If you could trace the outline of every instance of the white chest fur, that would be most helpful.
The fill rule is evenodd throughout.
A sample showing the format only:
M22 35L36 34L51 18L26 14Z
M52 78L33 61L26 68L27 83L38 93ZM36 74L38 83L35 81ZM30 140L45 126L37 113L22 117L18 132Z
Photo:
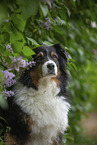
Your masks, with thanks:
M35 90L31 88L24 87L22 84L18 83L15 89L15 94L16 94L15 98L15 102L19 105L21 106L22 110L29 114L30 114L31 117L35 124L36 125L32 126L32 133L38 135L38 138L33 138L35 139L27 144L30 145L52 145L52 141L55 139L59 132L63 133L68 125L68 113L70 105L64 100L63 101L62 97L58 97L57 94L58 94L60 90L57 86L55 82L49 78L50 79L44 78L46 79L42 79L39 84L39 89L37 90Z

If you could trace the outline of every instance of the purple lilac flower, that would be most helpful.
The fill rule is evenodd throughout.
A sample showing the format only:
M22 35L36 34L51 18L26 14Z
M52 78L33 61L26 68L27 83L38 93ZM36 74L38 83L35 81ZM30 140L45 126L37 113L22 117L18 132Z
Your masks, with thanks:
M7 44L9 45L5 45L7 50L13 54L13 50L11 46L12 45Z
M4 80L3 85L4 89L3 93L5 97L5 99L8 99L6 98L14 95L14 92L12 90L8 91L7 88L10 87L16 83L15 76L16 75L9 71L12 71L17 70L15 71L19 72L20 68L28 68L34 66L32 65L36 63L32 60L33 61L28 61L28 59L24 60L22 56L20 57L15 57L9 56L11 60L11 64L9 64L5 61L4 57L0 58L3 60L1 60L3 64L7 69L7 70L1 72L4 73ZM13 54L13 51L10 45L7 45L6 47L8 51L12 52Z
M24 60L23 57L14 57L10 56L11 62L13 63L10 64L6 63L5 59L3 58L2 57L3 63L3 65L6 66L9 71L16 70L18 73L21 67L22 68L32 67L32 66L35 62L33 60L28 62L28 60Z
M14 70L19 71L20 67L23 68L27 68L27 66L29 70L29 67L32 67L32 64L36 62L32 61L29 61L29 62L25 60L22 59L22 57L18 57L16 58L11 56L10 59L11 57L12 64L8 66L5 62L4 60L4 65L6 65L8 69L8 70L3 71L4 75L4 79L5 77L3 85L4 87L4 89L3 93L5 97L9 97L14 95L14 92L10 90L10 91L5 90L9 87L10 87L16 83L15 76L16 75L11 72L10 71Z
M50 18L45 18L46 22L44 23L45 29L49 30L49 29L51 26L51 22Z
M5 79L10 79L8 78L13 79L11 78L15 77L15 74L12 73L7 70L6 71L5 69L4 74Z
M8 64L2 56L1 59L2 57L2 62L4 66L8 66Z
M10 90L11 91L7 91L6 88L3 92L3 93L5 97L6 100L7 98L8 97L14 96L14 92Z
M12 73L7 70L5 70L4 73L4 77L5 79L4 84L4 88L10 87L16 83L16 82L15 78L14 80L15 74Z
M12 73L7 70L5 70L4 72L3 70L4 76L5 80L4 78L4 84L3 82L4 89L3 93L5 97L5 99L8 99L6 98L14 95L14 92L10 90L9 92L7 89L9 87L10 87L16 83L15 76L16 75Z
M8 70L17 70L15 71L19 72L20 68L25 68L26 66L26 61L21 58L23 57L14 57L10 56L12 62L11 65L8 66Z
M27 58L25 61L22 56L18 57L19 56L15 57L16 56L12 57L14 56L9 56L11 60L11 64L8 64L4 58L5 57L1 57L2 61L1 59L0 62L1 60L3 64L9 71L16 70L18 73L20 69L21 68L32 67L32 66L35 62L33 60L28 62ZM11 46L11 45L8 44L8 45L5 44L6 49L13 54L13 50Z

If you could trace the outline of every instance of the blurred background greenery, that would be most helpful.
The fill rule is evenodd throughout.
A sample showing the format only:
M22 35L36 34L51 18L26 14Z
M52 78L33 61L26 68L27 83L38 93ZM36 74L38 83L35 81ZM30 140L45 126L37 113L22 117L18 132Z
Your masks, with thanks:
M30 50L41 44L49 45L57 43L61 43L66 50L69 54L69 59L67 68L70 76L69 86L68 90L70 95L71 109L69 115L69 126L68 130L64 135L63 144L72 145L97 145L97 131L95 136L91 136L91 137L86 134L84 134L81 122L84 116L87 116L87 112L97 112L97 1L95 0L35 0L2 0L0 3L0 69L3 70L7 69L3 65L2 60L2 56L9 65L11 62L9 56L22 56L26 58L30 59L33 52ZM13 54L4 48L4 44L8 45L8 44L12 46L13 50ZM3 143L3 139L2 135L3 127L1 127L0 132L0 145L4 144ZM3 90L2 85L2 81L0 81L1 84L0 89L1 95ZM2 75L0 75L0 80L2 80Z

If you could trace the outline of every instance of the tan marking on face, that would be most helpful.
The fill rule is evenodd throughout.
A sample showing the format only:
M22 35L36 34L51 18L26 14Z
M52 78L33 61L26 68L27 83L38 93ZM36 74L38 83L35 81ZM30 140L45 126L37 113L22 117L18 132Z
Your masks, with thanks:
M38 84L39 82L41 69L41 65L39 65L37 69L33 71L30 72L30 75L32 79L32 81L37 88L38 88Z
M52 80L54 80L56 82L57 86L58 87L60 83L58 79L56 78L52 78Z
M40 54L42 57L43 59L44 55L43 52L40 52Z
M41 61L39 60L43 59L44 55L43 52L39 52L41 53L37 54L36 59L36 61Z
M57 60L57 56L58 57L56 53L52 52L51 53L51 57Z

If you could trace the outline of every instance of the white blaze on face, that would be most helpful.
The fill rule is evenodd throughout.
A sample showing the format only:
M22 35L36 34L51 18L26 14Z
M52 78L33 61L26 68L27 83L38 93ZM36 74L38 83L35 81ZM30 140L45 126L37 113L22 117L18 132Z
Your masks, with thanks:
M58 72L58 70L57 66L55 62L51 60L50 60L46 62L42 65L42 75L43 77L47 75L48 75L49 72L47 71L49 71L47 66L51 64L52 64L54 68L53 67L53 71L54 71L52 75L57 76Z

